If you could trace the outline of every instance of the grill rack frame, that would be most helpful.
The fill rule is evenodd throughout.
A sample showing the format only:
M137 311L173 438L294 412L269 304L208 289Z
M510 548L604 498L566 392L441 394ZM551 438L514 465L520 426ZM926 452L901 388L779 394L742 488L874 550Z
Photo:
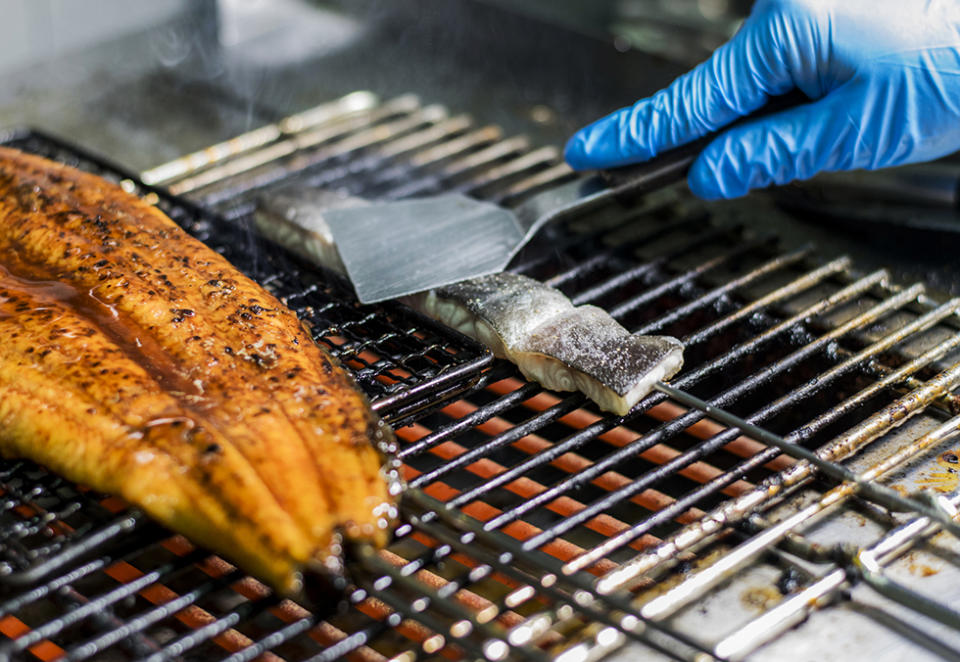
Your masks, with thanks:
M657 647L658 637L662 637L669 641L669 645L664 652L690 659L697 655L710 655L717 653L715 649L711 651L690 641L685 641L683 637L675 638L676 633L666 629L659 628L655 622L642 619L635 615L638 606L631 603L629 598L615 590L611 590L609 594L604 594L598 598L616 614L618 606L625 615L624 619L610 626L615 630L619 629L619 636L610 635L602 637L595 637L589 650L595 652L609 650L621 643L625 636L631 636L650 645ZM575 573L568 578L563 572L563 565L558 565L548 557L540 555L517 544L507 537L494 531L487 531L487 526L478 527L475 520L458 516L446 506L441 507L427 498L427 500L420 499L417 503L423 508L428 517L443 519L449 525L459 529L470 535L490 537L494 544L504 549L515 550L517 554L524 555L535 560L535 565L550 568L557 568L559 572L556 576L571 584L572 591L567 598L567 603L561 604L557 611L561 611L563 607L575 604L581 608L585 607L576 600L576 591L586 591L588 595L598 595L597 585L584 575ZM847 287L840 290L854 288L850 290L856 294L868 294L874 289L878 287L882 289L887 288L902 305L913 304L922 309L929 309L929 303L916 289L908 290L906 294L896 288L888 288L884 274L867 275L866 279L856 277L848 271L849 263L841 260L823 266L811 272L823 277L837 278L848 283ZM575 395L564 398L559 404L554 404L552 416L559 418L561 413L574 410L583 404L582 398ZM726 523L735 525L736 515L746 524L752 524L756 522L756 518L750 516L756 511L756 507L744 509L732 509ZM787 490L808 485L813 474L802 475L802 472L797 472L794 485L785 484L782 491L777 495L779 500L788 493ZM945 392L934 397L930 397L915 403L911 411L915 413L924 409L930 403L938 398L942 399L949 394ZM549 183L551 177L560 176L567 176L559 166L546 169L546 175L541 174L542 183ZM644 297L635 298L630 305L618 310L612 311L619 315L628 315L639 305L638 301L644 301ZM662 291L674 287L682 286L682 282L665 280L656 287ZM239 652L227 659L249 659L253 654L256 645L252 648L248 647L246 653ZM536 270L537 257L533 256L527 263L519 265L520 270L526 269L532 271ZM416 610L411 610L408 605L396 604L395 607L401 612L416 616ZM553 277L556 284L563 284L565 278L568 280L577 276L566 274L559 274ZM486 384L492 383L496 377L503 377L503 370L499 369L495 374L488 374L484 380ZM286 627L291 631L305 627L303 619L294 621ZM808 315L802 315L786 316L790 319L799 320L805 324L810 312L807 308ZM951 326L955 326L956 320L952 318L955 309L951 308L943 319L949 319ZM914 384L910 384L908 372L905 380L900 380L908 386L921 386L925 383L921 380ZM615 427L610 421L599 424L599 427L591 432L592 434L608 426ZM747 536L748 541L751 534L749 525L742 534L735 531L733 533L738 536ZM474 413L475 419L481 420L493 413L488 411L481 414ZM407 510L406 515L410 518L415 517L422 518L422 514ZM592 295L581 293L579 299L580 303L590 299ZM523 195L521 190L513 194L507 193L502 199L510 199L511 195ZM698 306L704 304L703 297L692 300L690 304L698 302ZM483 646L473 649L467 648L479 654L484 654ZM701 542L708 538L711 531L705 530L704 535L699 538ZM338 651L336 646L329 649L329 656L333 656ZM503 410L503 404L494 406L494 413ZM948 397L945 402L947 407L953 407L953 401ZM650 408L651 402L646 402L640 407L644 410ZM525 651L521 645L514 650L522 655ZM629 418L635 419L639 417L640 412L633 412ZM705 267L699 271L700 275L713 267ZM647 628L641 636L634 630ZM718 290L737 288L731 288L729 284L722 286ZM421 444L418 451L424 450L429 444ZM246 611L251 612L260 607L247 607ZM520 396L506 396L519 402ZM940 511L933 511L934 517L941 517ZM887 386L900 382L896 380L890 380ZM436 443L442 443L442 437L433 439ZM841 448L840 450L856 451L856 448ZM328 655L324 653L317 659L327 659ZM261 602L255 603L262 606L267 598L261 598ZM506 446L506 440L501 439L498 443ZM948 388L954 383L951 378L947 383ZM536 623L537 615L533 615L530 619ZM680 423L674 423L673 428L680 428ZM552 450L554 456L558 455L559 451ZM627 275L634 278L637 273L632 273ZM793 325L787 324L781 328L789 328ZM769 551L767 547L761 545L762 550ZM425 417L429 418L430 414L423 417L417 416L418 420ZM730 473L723 479L729 481ZM457 467L451 466L446 470L449 471ZM760 530L766 530L766 526L760 526ZM521 433L515 431L512 435L516 436ZM408 560L408 564L403 567L409 567L409 563L416 563ZM572 444L568 447L575 448L576 444ZM762 311L762 306L754 308ZM872 437L867 441L872 441L877 437ZM842 469L842 465L837 464L838 469ZM416 453L410 452L406 455L413 455ZM719 443L715 436L714 443ZM715 533L718 527L714 527L713 532ZM677 560L673 557L666 560ZM602 291L594 294L602 295ZM688 528L684 530L688 532L692 530ZM956 306L953 301L950 306ZM813 431L818 431L814 425ZM761 464L756 459L754 463ZM609 630L603 630L600 632L609 632ZM582 580L583 586L578 585ZM945 427L945 429L952 430L952 428ZM526 623L522 627L529 627ZM350 640L348 636L344 641ZM646 295L647 299L652 295ZM814 350L806 350L810 353ZM623 423L623 420L615 422ZM583 437L588 436L584 432ZM543 462L543 456L539 461ZM463 459L459 463L464 464ZM501 483L505 479L500 478ZM681 652L687 650L686 654ZM855 576L856 572L850 575ZM619 585L613 588L618 589ZM883 423L888 423L887 419ZM889 427L894 427L891 423ZM771 504L761 504L769 506ZM850 569L845 568L845 572ZM236 575L227 575L231 577ZM344 648L339 651L343 652ZM536 390L535 386L532 390ZM729 430L726 434L730 434Z

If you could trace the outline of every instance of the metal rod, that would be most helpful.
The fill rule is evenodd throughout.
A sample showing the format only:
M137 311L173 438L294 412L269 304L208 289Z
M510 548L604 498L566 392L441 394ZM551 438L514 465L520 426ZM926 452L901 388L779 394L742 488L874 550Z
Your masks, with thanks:
M241 571L236 571L202 584L196 588L156 607L149 611L102 634L70 647L68 659L73 660L91 657L135 634L142 632L151 626L192 605L196 604L202 597L241 579L245 574Z
M232 628L256 613L263 611L278 600L273 596L259 600L242 603L210 623L191 631L166 645L159 651L146 658L143 662L164 662L172 657L177 657L208 640ZM247 637L244 645L252 643Z
M474 628L470 632L482 633L484 640L476 650L489 648L498 641L503 641L504 633L489 622L477 619L475 613L450 600L442 599L436 591L405 575L401 570L382 560L374 549L368 545L362 545L359 550L360 558L366 567L385 577L390 577L395 584L403 586L429 601L421 609L415 608L390 592L376 589L373 582L369 591L395 609L417 619L437 634L445 633L449 630L432 615L438 610L448 612L454 619L469 621ZM540 652L525 647L521 648L515 647L511 652L525 659L537 660L545 658ZM469 644L460 638L457 642L461 646ZM432 605L435 609L427 612L426 605Z
M788 598L722 640L714 647L714 651L720 658L738 660L787 629L800 622L811 609L818 606L851 579L850 569L837 568L798 593ZM928 537L940 529L926 517L918 517L888 533L871 546L852 555L851 561L866 559L871 566L892 561L892 552L903 552L908 545L923 537ZM955 417L918 441L923 448L942 442L957 433L960 423ZM887 459L885 470L877 466L871 470L876 475L880 475L900 464ZM912 608L911 597L901 592L896 596L898 602ZM853 573L853 577L861 576L862 568L857 568ZM951 503L956 504L956 495Z
M254 181L257 188L276 181L297 170L327 162L331 159L344 156L390 137L399 137L410 130L445 117L446 111L440 106L418 107L414 100L399 98L380 107L371 114L377 121L401 114L400 118L371 126L370 118L346 118L327 127L323 127L295 135L177 182L169 187L171 193L178 194L202 192L208 205L217 204L235 195L233 188L205 190L233 177L261 169ZM308 155L304 152L309 148L318 148Z
M743 275L720 286L650 322L634 331L635 335L649 335L672 324L686 317L695 311L706 307L718 300L751 283L775 272L797 264L810 255L812 246L805 246L791 253L779 256Z
M499 398L488 406L478 408L468 415L438 429L415 442L399 449L397 456L402 459L408 456L418 455L466 430L481 424L493 417L516 406L536 393L540 388L537 384L528 383L523 387L503 398Z
M684 254L689 254L704 246L708 246L727 241L735 235L739 227L730 228L710 229L693 235L686 241L669 252L663 254L652 260L638 264L636 268L619 271L614 275L571 297L571 302L578 305L594 301L605 295L616 291L632 281L640 280L655 269L659 269L670 260ZM659 283L653 288L636 297L629 299L628 304L640 298L637 307L680 284L676 279L685 277L694 278L720 265L725 261L754 250L765 242L759 241L740 245L725 254L712 258L706 262L664 283ZM609 311L612 316L617 317L633 310L633 306L621 310L620 306ZM650 238L663 234L663 227L644 234Z
M844 468L848 477L839 485L830 490L817 502L771 526L725 555L716 563L696 573L675 587L641 607L641 614L650 619L662 619L724 580L748 562L771 547L788 533L843 502L849 496L874 490L879 486L873 480L935 443L941 443L947 436L960 432L960 417L955 417L934 434L923 437L907 449L902 450L869 470L858 475ZM927 504L911 499L914 504L913 509L932 519L931 514L935 512L939 523L955 527L955 531L960 531L960 527L953 521L953 513L939 509L929 509ZM872 494L872 500L881 502L890 495L883 488L880 495ZM817 456L811 452L807 458Z
M386 194L394 187L401 186L420 175L419 171L430 166L431 162L426 155L436 151L438 146L446 148L435 155L437 159L443 157L450 145L460 141L450 138L462 134L472 126L472 120L468 116L462 115L429 124L395 138L391 138L360 148L350 147L365 150L364 158L353 163L352 167L332 169L317 176L310 176L315 167L290 175L291 181L301 181L313 187L321 186L327 189L356 189L357 165L369 175L364 178L362 190L357 192L368 198L379 199L392 196ZM414 156L419 156L419 164L413 164Z
M378 97L371 92L357 91L333 101L285 118L279 121L239 135L226 141L218 143L142 172L139 179L148 185L164 185L210 166L218 164L269 144L284 135L292 134L348 116L373 109L378 103Z
M818 469L831 479L855 482L861 494L885 507L916 512L927 516L940 523L954 535L960 534L960 527L947 515L917 500L904 497L890 488L860 480L848 469L831 461L841 454L845 456L859 448L855 441L866 443L876 437L861 434L862 430L889 429L917 413L930 398L914 393L899 399L884 411L873 415L849 433L838 438L815 453L791 443L785 439L672 387L664 385L666 391L680 402L696 408L705 407L704 411L713 418L738 429L752 437L803 461L779 475L774 483L769 482L711 513L700 527L682 532L648 553L643 554L598 581L598 589L602 592L610 591L628 584L666 558L668 549L678 551L729 524L731 515L738 513L740 517L768 499L777 491L808 476L814 469ZM932 394L960 383L960 364L956 364L926 384L926 390ZM893 420L888 412L897 412L897 418ZM881 419L886 423L882 427L877 424Z
M555 485L551 489L486 523L487 528L495 528L515 519L575 485L582 484L629 457L688 427L707 414L702 411L692 411L678 419L667 423L634 442L605 457L590 468ZM806 346L757 373L752 377L714 397L711 406L726 406L745 393L760 386L774 375L787 369L829 342L831 338L830 334ZM604 509L628 492L646 485L646 481L638 481L632 485L591 505L588 509L559 523L549 531L525 543L531 548L546 541L550 536L569 530L578 524L589 513L594 514ZM835 331L836 336L842 335L851 323L863 324L915 297L917 288L895 296ZM729 357L741 354L750 342L735 348L719 359L677 380L677 386L685 386L702 375L729 361ZM766 333L771 334L787 329L795 318L791 318ZM857 283L840 292L846 297L863 287L863 283ZM661 388L659 384L656 389L667 396L671 387ZM814 309L822 307L819 303L809 307ZM753 340L763 340L763 334ZM465 501L467 497L461 495L461 500Z
M754 241L744 241L735 248L712 258L686 271L611 309L610 314L615 317L623 317L669 292L676 290L702 276L737 259L771 245L771 240L767 238Z
M555 147L545 147L528 152L508 161L487 170L481 175L471 177L469 181L453 188L452 191L476 195L482 190L493 187L504 181L537 167L554 163L559 159L559 153Z
M718 334L727 328L740 321L751 316L758 311L769 307L774 304L787 300L826 281L832 277L847 271L850 265L850 258L844 256L834 260L751 302L729 315L703 329L684 338L686 344L702 342L708 338ZM886 279L886 272L876 272L872 277L872 281L867 288Z
M191 556L175 560L150 573L147 573L136 579L120 586L56 619L49 621L38 627L33 629L8 644L19 650L24 650L49 637L103 609L106 605L111 604L125 597L133 595L157 581L160 577L176 570L183 571L202 559L207 553L198 552Z
M590 252L589 257L579 261L576 265L544 281L545 284L558 289L565 284L576 279L589 277L593 271L619 266L614 260L623 255L624 251L629 249L631 245L612 245ZM660 224L639 234L633 241L638 242L652 241L677 231L693 226L702 226L702 220L694 218L682 218ZM541 256L528 262L517 264L514 269L519 272L528 272L545 260L549 260L550 256ZM584 238L574 237L569 239L569 244L560 248L574 249L575 245L583 242ZM655 258L637 266L647 269L653 268L645 265L659 265L663 262ZM571 302L587 301L592 298L581 293L574 296ZM623 269L617 269L617 273L622 273Z
M562 603L567 603L592 618L617 628L626 634L671 656L692 659L707 652L690 640L657 624L651 623L649 629L633 616L631 607L621 612L624 616L617 617L595 599L586 579L549 574L531 574L522 570L513 560L523 559L535 568L551 569L555 565L551 559L523 553L515 541L503 535L485 532L471 519L444 509L441 503L418 491L412 491L410 500L425 508L427 512L416 519L416 526L444 543L462 548L474 558L487 563L504 573L537 586L539 591ZM454 537L446 527L432 526L429 521L436 516L468 532L467 537ZM671 640L672 646L663 646L650 639L650 630L660 633ZM611 602L616 609L627 605L612 597ZM573 591L564 583L574 581ZM682 649L697 651L682 655ZM500 550L495 553L487 549Z
M576 173L561 159L559 163L555 163L545 170L531 175L511 185L503 191L498 193L492 198L495 202L508 206L516 205L524 199L538 190L557 185L566 180L571 180L577 177ZM558 154L556 160L560 160Z
M579 570L588 567L614 550L637 538L674 515L679 513L755 468L768 462L779 454L779 450L769 448L731 469L727 473L681 497L673 504L615 536L609 538L582 556L565 564L565 571ZM957 310L960 305L960 300L952 300L896 331L822 374L815 384L808 382L764 407L746 419L755 424L787 407L795 406L799 400L829 387L835 379L855 368L867 358L883 351L915 333L929 328ZM733 440L740 432L736 429L729 428L692 449L696 457ZM816 420L824 422L835 420L862 400L862 392L830 410ZM811 437L816 426L807 425L800 429L805 432L794 431L784 438L794 444Z

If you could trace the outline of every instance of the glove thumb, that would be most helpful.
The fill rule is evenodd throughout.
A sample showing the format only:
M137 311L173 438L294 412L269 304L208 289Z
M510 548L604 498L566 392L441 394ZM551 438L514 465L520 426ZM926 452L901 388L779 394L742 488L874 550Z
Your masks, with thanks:
M863 116L855 108L863 105L862 98L851 86L845 86L816 101L766 117L744 123L726 131L708 145L694 163L688 176L688 184L693 193L707 200L740 197L753 189L783 184L800 179L807 179L822 171L865 167L870 166L872 150L860 137L860 121L853 118Z

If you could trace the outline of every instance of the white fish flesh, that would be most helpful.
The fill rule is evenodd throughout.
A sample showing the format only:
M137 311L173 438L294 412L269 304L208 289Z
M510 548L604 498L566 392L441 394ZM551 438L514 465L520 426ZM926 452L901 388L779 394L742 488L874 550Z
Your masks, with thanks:
M326 210L360 206L368 203L363 199L339 194L328 190L306 189L292 189L277 191L264 196L258 201L254 216L256 225L263 235L303 258L338 273L345 274L346 270L335 246L331 231L323 215Z
M552 390L582 392L603 410L623 415L652 390L659 380L670 379L683 365L683 344L676 339L666 336L637 336L631 334L605 311L595 306L575 306L561 292L529 277L511 273L499 273L472 279L405 298L405 303L487 345L495 354L516 364L524 376Z
M404 298L406 304L486 345L497 356L515 363L524 376L554 391L581 391L603 410L623 415L652 390L658 381L671 378L683 365L683 344L669 336L633 336L605 311L592 305L576 306L561 292L529 277L511 273L500 273L468 280ZM265 195L257 202L256 225L265 235L303 257L328 269L346 273L322 213L331 208L367 204L364 200L323 191L291 190Z

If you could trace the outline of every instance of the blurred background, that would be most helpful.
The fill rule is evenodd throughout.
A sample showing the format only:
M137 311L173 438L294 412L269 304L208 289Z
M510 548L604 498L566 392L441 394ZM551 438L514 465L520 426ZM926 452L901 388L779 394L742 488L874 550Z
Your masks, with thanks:
M153 0L149 2L42 0L0 0L5 19L0 27L0 119L63 131L133 167L142 168L259 124L274 114L287 114L363 86L384 95L415 91L427 101L441 101L522 129L530 119L546 139L560 140L579 123L656 88L682 69L701 60L732 33L751 4L742 0L503 0L446 2L362 0Z
M581 125L653 92L707 56L734 33L753 3L749 0L323 0L86 0L0 0L0 127L36 127L81 145L137 172L358 89L370 90L385 98L413 91L425 103L439 103L543 144L559 147ZM752 195L745 201L713 208L764 230L774 228L787 244L815 240L825 252L848 252L859 258L863 267L890 266L903 278L925 280L944 293L960 294L960 271L956 268L958 163L950 158L940 163L890 173L819 178L813 191Z

